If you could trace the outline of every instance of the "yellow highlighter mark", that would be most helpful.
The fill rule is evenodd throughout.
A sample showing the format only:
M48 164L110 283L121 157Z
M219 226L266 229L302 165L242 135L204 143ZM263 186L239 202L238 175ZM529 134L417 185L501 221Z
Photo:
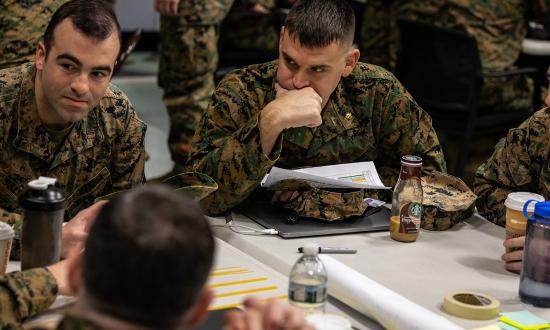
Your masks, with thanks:
M215 271L210 273L209 275L210 277L219 276L225 276L229 275L242 274L250 273L252 272L247 269L241 268L240 268L233 270L229 270Z
M225 309L241 307L243 305L240 303L233 303L235 304L230 304L217 306L213 306L208 308L209 311L221 310ZM270 297L263 299L263 301L267 301L279 299L286 299L289 297L286 295L280 295L282 296Z
M232 296L248 294L253 293L262 292L266 291L277 290L278 288L277 286L273 285L274 286L263 287L245 290L218 294L215 295L216 298L220 298Z
M243 284L256 282L265 281L269 278L264 277L262 278L256 278L244 280L228 282L213 284L208 285L209 288L215 288L229 286Z

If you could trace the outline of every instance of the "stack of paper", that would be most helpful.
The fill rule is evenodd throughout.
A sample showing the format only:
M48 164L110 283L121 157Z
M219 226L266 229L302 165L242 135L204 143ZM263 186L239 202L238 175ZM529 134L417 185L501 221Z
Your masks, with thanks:
M269 173L265 175L261 183L262 187L269 187L281 181L291 179L305 180L314 186L321 188L345 188L368 189L390 189L389 187L385 187L380 178L373 162L359 162L357 163L352 163L324 166L289 170L276 167L273 167Z

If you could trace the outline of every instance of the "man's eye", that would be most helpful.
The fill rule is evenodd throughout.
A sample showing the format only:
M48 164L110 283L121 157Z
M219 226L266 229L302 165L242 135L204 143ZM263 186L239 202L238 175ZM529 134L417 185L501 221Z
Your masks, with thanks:
M60 66L64 69L69 71L75 68L74 67L72 64L66 63L61 63Z
M321 73L325 71L323 68L317 67L319 68L312 68L312 71L315 73Z
M96 71L98 72L93 72L92 74L94 77L101 78L107 77L107 74L106 73L101 71Z

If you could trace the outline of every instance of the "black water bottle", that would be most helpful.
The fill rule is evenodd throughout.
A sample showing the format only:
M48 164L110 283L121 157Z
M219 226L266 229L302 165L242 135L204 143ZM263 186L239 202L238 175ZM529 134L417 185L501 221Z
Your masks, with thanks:
M20 204L23 210L23 216L21 240L21 269L24 270L37 267L42 267L50 265L60 260L61 247L61 234L65 208L65 199L61 191L55 185L56 179L45 177L39 177L39 179L28 182L28 190L20 199Z

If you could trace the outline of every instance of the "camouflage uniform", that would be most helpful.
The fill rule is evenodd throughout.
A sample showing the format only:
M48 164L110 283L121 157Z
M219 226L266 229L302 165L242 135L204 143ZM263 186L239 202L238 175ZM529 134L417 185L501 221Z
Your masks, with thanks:
M69 0L2 0L0 3L0 69L16 66L23 63L35 61L36 44L41 41L44 32L54 12L63 4ZM115 0L103 0L114 6Z
M550 107L537 112L518 127L509 131L506 137L501 140L495 147L494 153L485 163L478 168L474 183L474 191L478 196L476 203L478 211L489 220L501 226L505 226L505 211L504 202L509 192L526 191L542 194L548 201L550 193Z
M521 50L521 44L526 32L526 26L525 17L527 6L524 1L517 0L495 1L465 0L433 0L411 1L401 0L385 1L377 0L367 4L365 12L363 32L361 45L367 61L385 66L392 70L395 66L399 43L397 19L403 19L422 22L448 28L463 30L476 38L484 71L511 69L519 57ZM480 98L480 106L488 111L498 111L503 108L510 109L523 109L531 107L533 90L532 81L524 76L516 76L507 78L485 79Z
M46 268L37 268L19 272L14 272L0 276L0 329L7 329L18 330L23 329L23 322L46 311L52 304L56 298L58 290L57 282L52 274ZM55 329L74 330L98 330L102 328L89 321L70 315L66 315L55 327ZM33 326L29 328L26 325L25 329L32 329L37 330L51 327Z
M23 329L22 324L28 318L39 314L47 310L55 300L58 290L57 283L53 275L46 268L38 268L20 272L15 272L0 276L0 329Z
M187 154L180 149L181 145L190 143L195 127L206 107L214 90L214 75L218 62L218 54L217 45L219 33L219 26L227 14L234 1L230 0L181 0L179 3L178 16L161 16L160 38L162 47L160 52L158 81L160 86L164 91L163 99L170 117L169 148L173 159L178 165L186 162ZM241 0L242 5L257 3L271 7L274 0Z
M144 138L146 126L137 116L128 99L117 87L110 85L100 102L83 120L77 122L56 151L49 134L37 114L34 91L35 64L24 64L17 67L0 71L0 221L20 225L20 211L17 198L26 190L27 182L40 176L47 176L57 178L59 186L65 190L68 203L65 215L68 220L82 209L92 204L95 198L116 191L130 188L142 183L144 178ZM16 240L18 237L18 226L16 226Z
M285 130L275 145L272 153L268 158L262 151L258 124L260 112L268 103L275 99L275 85L278 61L247 67L226 76L220 83L207 110L203 116L193 139L193 152L190 159L194 169L210 176L218 183L220 189L203 200L203 209L212 214L218 214L242 202L259 184L265 174L275 165L286 168L364 161L374 161L385 184L394 185L398 176L401 154L414 154L423 157L423 170L446 170L445 161L435 132L431 124L431 118L415 102L393 75L378 67L362 63L358 64L350 76L342 78L323 111L323 124L316 128L301 127Z

